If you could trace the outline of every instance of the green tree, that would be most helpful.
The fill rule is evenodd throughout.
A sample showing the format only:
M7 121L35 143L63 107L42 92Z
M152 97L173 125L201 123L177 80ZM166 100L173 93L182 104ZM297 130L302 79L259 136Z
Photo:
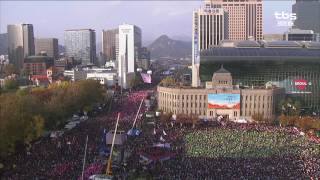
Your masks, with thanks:
M12 64L8 64L4 66L4 70L3 71L5 76L8 76L14 74L18 74L19 72L19 70Z
M161 80L160 85L162 86L169 87L167 86L172 86L176 85L176 82L174 78L169 76Z
M142 84L142 83L141 79L139 75L135 74L133 78L131 80L130 78L129 85L131 88L135 88Z
M7 79L6 81L5 79L4 89L7 90L14 90L18 89L19 86L17 80L13 79Z
M280 102L279 107L278 107L282 115L283 114L291 116L296 116L300 114L301 110L301 105L300 101L296 100L292 100L291 98L286 98Z
M34 116L40 114L41 107L38 107L39 103L37 99L30 95L20 95L16 93L7 93L0 96L0 149L1 155L8 154L14 152L16 143L24 143L31 140L29 139L31 130L29 130L33 128L32 122Z

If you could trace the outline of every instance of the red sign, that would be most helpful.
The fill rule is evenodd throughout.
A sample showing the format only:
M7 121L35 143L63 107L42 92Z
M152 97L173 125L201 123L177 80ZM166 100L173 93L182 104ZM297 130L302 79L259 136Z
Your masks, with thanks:
M294 84L297 89L300 90L305 90L308 84L308 81L304 79L297 79L299 80L294 80Z

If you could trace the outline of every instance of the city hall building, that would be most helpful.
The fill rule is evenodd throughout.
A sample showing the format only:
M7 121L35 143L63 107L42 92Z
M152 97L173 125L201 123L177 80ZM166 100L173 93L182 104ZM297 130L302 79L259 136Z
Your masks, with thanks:
M285 89L285 94L293 99L300 101L302 108L311 112L320 112L320 43L314 42L279 41L268 42L266 41L239 41L237 42L225 40L217 47L204 50L200 52L200 59L199 76L202 86L211 79L212 73L218 70L222 64L232 73L233 80L233 84L241 87L262 86L269 83Z
M206 82L206 86L201 88L201 87L196 88L192 87L180 87L174 86L164 87L160 85L157 87L158 97L158 107L165 112L170 112L174 114L193 114L197 115L201 118L213 119L221 115L230 120L246 119L251 120L253 115L262 115L264 119L274 120L275 116L277 113L277 108L279 101L283 99L285 94L285 89L272 86L241 88L238 86L233 85L233 79L231 73L222 67L214 73L211 80Z

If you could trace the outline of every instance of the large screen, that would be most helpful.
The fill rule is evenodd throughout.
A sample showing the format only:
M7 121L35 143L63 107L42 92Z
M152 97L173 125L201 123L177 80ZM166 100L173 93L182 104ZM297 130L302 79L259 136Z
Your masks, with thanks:
M240 109L240 94L208 94L208 108L211 109Z

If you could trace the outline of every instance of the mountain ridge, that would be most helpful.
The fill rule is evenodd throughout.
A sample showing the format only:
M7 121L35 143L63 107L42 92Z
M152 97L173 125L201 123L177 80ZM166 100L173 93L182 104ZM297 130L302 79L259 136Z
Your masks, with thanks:
M171 57L172 58L185 58L191 56L192 52L191 53L192 47L192 43L187 41L175 40L166 35L161 35L148 46L148 50L149 49L151 54L151 58Z

